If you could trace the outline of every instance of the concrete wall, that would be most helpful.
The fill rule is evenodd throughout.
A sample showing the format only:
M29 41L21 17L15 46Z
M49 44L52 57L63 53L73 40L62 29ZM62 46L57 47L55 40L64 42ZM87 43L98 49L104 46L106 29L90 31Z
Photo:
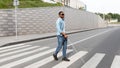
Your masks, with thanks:
M56 21L58 17L58 12L61 10L65 12L66 29L66 31L77 30L91 29L104 27L107 25L104 22L99 16L89 12L83 11L78 10L76 9L65 7L46 7L42 8L43 7L39 8L30 8L22 9L18 9L18 14L17 12L18 18L18 35L25 35L32 34L36 34L51 33L56 31L55 24ZM6 10L0 10L0 36L14 36L15 34L15 29L14 14L14 10L12 9L8 9Z
M0 36L10 36L15 35L15 29L14 16L14 11L12 10L0 10Z

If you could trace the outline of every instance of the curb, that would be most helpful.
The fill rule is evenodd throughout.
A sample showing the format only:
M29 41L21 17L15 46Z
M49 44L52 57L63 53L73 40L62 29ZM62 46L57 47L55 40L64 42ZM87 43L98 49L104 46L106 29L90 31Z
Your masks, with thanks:
M18 41L7 43L3 45L0 46L1 47L5 47L6 46L18 44L23 43L34 41L41 40L45 39L52 38L56 37L56 34L54 35L44 37L36 38L26 40ZM94 29L89 29L76 31L66 33L69 34L67 35L78 33L88 31L100 29L105 29L103 28L96 28ZM106 27L105 26L105 28L106 28Z

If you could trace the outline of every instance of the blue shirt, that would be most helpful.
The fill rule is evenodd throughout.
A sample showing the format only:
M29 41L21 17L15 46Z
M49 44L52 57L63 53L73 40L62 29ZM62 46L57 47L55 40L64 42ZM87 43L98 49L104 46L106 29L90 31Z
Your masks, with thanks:
M62 18L58 18L58 20L56 22L57 34L57 35L61 35L62 37L62 34L60 33L64 32L65 34L65 23L63 19Z

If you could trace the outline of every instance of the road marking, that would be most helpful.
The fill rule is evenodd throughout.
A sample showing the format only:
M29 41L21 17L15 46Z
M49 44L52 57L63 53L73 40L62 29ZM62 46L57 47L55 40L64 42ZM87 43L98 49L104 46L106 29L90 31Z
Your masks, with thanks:
M81 68L89 68L87 67L92 68L96 68L97 66L103 58L105 55L106 54L98 53L94 55L89 61L84 64Z
M115 56L113 62L111 66L111 68L120 68L120 56Z
M1 53L13 50L22 48L32 46L30 45L26 45L24 46L18 47L5 50L0 51L0 53Z
M77 44L85 41L95 37L103 34L112 30L106 30L106 31L99 33L89 37L83 39L75 42L69 45L68 46Z
M87 54L89 52L83 51L81 51L79 52L74 55L70 57L70 62L66 62L64 61L52 67L53 68L67 68L73 63Z
M54 51L55 49L54 47L53 49L46 51L42 53L31 56L17 61L10 63L0 66L2 68L10 68L16 65L21 64L25 62L29 61L37 57L39 57L49 53ZM94 37L105 33L109 31L110 31L112 30L108 30L97 34L84 39L80 40L68 45L68 46L76 44L87 40ZM51 52L49 52L49 51L50 51Z
M54 48L43 52L41 52L37 54L24 58L13 62L0 66L0 68L11 68L17 65L30 61L34 59L45 55L50 53L54 51L55 49ZM0 61L1 61L1 60L0 59Z
M23 68L38 68L54 60L52 55L51 57L50 55L50 57L44 59L34 63ZM74 50L68 50L67 53L69 53L73 51ZM57 56L60 57L62 56L62 53L61 53Z
M29 54L40 51L46 49L48 49L48 47L43 47L41 48L27 52L21 53L16 55L10 56L0 59L0 63L13 59L15 59L15 58L23 56ZM23 59L23 61L24 61L24 60ZM16 64L16 63L15 62L15 64Z
M0 50L2 50L10 48L16 47L24 45L25 44L19 44L17 45L13 45L0 48Z
M25 51L30 50L36 48L38 48L38 46L34 46L32 47L31 47L19 50L6 53L0 54L0 58L1 57L13 54Z

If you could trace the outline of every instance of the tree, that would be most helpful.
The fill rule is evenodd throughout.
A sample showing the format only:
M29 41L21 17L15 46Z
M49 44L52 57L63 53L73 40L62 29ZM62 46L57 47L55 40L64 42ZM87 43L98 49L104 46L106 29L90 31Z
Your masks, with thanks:
M118 19L118 22L120 22L120 14L114 13L107 13L109 14L105 14L105 18L105 20L109 20L110 22L110 19ZM94 13L98 15L100 15L103 19L103 16L104 14L100 13Z
M105 15L105 20L109 20L110 21L112 17L110 16L112 15L107 14L109 15Z

